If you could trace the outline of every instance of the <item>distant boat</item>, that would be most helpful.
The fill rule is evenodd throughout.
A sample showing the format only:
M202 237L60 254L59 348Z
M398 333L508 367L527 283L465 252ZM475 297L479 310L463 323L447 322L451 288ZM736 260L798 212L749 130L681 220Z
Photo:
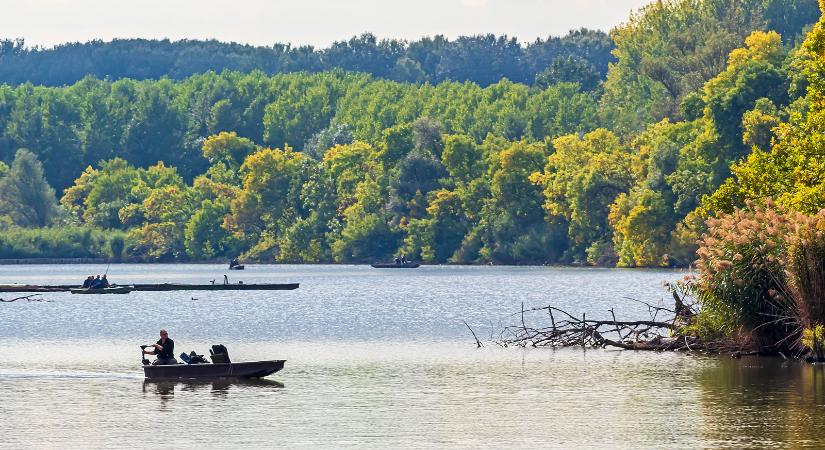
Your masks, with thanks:
M245 268L246 267L242 264L237 264L239 265L234 265L229 267L229 270L244 270Z
M33 292L71 292L80 294L128 293L126 292L112 292L112 290L124 290L128 288L132 291L229 291L242 290L246 291L257 290L293 290L299 288L299 283L282 283L248 284L237 283L233 284L198 284L157 283L153 284L137 284L126 286L119 286L107 288L109 290L80 288L75 285L0 285L0 293Z
M73 294L128 294L136 289L132 286L112 286L105 288L73 288L69 290Z
M389 269L407 269L418 268L420 265L420 263L412 262L406 262L404 263L374 263L370 266L374 268Z

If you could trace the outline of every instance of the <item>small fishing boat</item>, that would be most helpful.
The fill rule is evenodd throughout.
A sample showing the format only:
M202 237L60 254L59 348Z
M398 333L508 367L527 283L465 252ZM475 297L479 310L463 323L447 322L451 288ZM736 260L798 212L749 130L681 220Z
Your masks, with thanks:
M273 360L242 362L231 362L225 346L221 345L214 345L210 350L212 362L208 362L202 355L196 355L193 351L189 356L184 353L180 355L188 364L151 365L142 355L142 361L145 378L154 380L185 379L239 379L262 378L279 371L284 368L285 360ZM141 345L141 356L144 349L151 346Z
M145 378L150 379L214 379L233 378L244 379L265 377L283 369L286 360L270 360L266 361L260 361L229 363L176 364L172 365L143 365Z
M242 264L237 264L239 265L234 265L229 267L230 270L244 270L245 268L246 267Z
M71 288L70 291L73 294L128 294L136 289L132 286L111 286L104 288Z
M403 263L374 263L370 266L374 268L389 269L405 269L418 268L420 265L420 263L412 262L405 262Z

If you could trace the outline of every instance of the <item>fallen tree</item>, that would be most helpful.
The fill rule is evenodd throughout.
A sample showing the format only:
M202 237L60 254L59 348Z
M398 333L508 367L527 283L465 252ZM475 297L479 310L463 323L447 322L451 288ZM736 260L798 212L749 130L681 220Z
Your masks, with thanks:
M519 323L507 326L502 331L494 342L505 347L569 347L602 348L610 347L628 350L661 351L690 351L711 353L732 352L732 356L764 353L750 349L744 349L730 342L703 340L690 331L691 321L697 312L695 305L684 302L677 293L673 292L675 304L673 308L651 304L632 299L647 306L651 320L617 320L614 309L608 310L611 319L588 319L585 313L579 317L553 305L525 309L523 304L520 312L513 315L521 317ZM542 316L543 327L530 325L538 313Z

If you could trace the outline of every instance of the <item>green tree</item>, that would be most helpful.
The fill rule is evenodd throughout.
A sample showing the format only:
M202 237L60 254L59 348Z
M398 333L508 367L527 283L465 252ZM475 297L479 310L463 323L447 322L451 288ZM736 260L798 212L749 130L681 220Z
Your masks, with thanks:
M619 195L628 191L632 183L630 151L610 131L600 129L585 135L580 139L575 136L564 136L553 141L554 153L549 157L542 173L538 173L531 178L544 186L545 202L544 206L551 219L560 218L567 222L570 241L569 258L601 265L608 262L613 258L611 229L608 220L609 207Z
M21 149L17 152L10 168L0 179L0 216L4 215L10 218L14 224L23 227L43 227L52 224L58 214L58 207L54 191L45 180L43 168L41 164L33 153L25 149Z

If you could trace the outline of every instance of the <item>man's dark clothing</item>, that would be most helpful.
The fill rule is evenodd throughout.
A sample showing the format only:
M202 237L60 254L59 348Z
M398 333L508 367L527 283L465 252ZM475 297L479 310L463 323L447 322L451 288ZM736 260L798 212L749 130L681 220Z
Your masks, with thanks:
M177 362L174 357L174 342L171 338L167 338L164 344L160 338L157 342L158 345L162 346L162 350L158 351L157 349L154 350L154 354L157 355L157 359L154 364L156 365L160 364L164 365L169 364L176 364Z

